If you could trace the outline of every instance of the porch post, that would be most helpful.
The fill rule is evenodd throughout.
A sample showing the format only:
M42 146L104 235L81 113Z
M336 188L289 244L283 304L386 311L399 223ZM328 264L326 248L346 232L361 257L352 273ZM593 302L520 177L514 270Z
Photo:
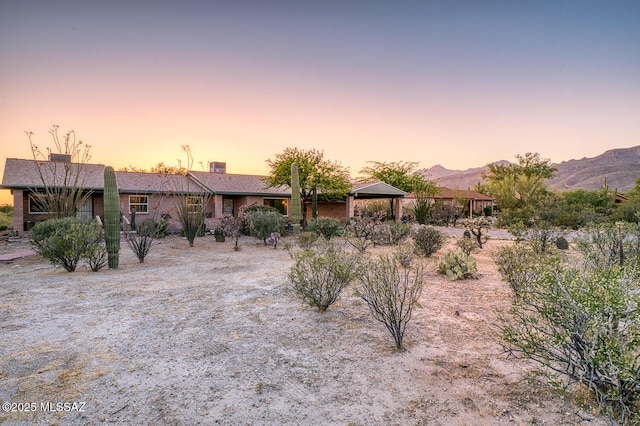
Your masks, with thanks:
M403 210L403 206L402 199L400 198L396 198L394 203L395 217L395 221L397 222L401 222L402 220Z
M345 220L347 221L352 217L354 216L355 212L355 200L353 195L349 194L348 196L347 194L346 205L346 216Z
M12 189L13 195L13 205L14 209L13 218L13 229L20 233L24 233L24 193L22 190Z

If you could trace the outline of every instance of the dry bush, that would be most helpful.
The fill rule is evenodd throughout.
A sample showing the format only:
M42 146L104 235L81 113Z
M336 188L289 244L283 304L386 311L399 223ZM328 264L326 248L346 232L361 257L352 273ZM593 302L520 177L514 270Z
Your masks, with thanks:
M406 251L396 255L382 255L374 259L370 259L361 269L360 284L358 288L358 294L368 305L375 319L383 323L394 338L396 348L401 349L406 328L411 318L414 307L418 305L418 299L422 291L424 276L424 265L419 262L415 262L408 258Z

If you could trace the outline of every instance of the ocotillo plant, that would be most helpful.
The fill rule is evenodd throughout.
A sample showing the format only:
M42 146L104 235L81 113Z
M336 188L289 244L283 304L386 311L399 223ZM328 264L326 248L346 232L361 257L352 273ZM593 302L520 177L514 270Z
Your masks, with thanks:
M301 213L301 201L298 168L295 162L291 164L291 179L292 201L292 225L294 233L299 233L300 229Z
M120 216L119 197L115 171L110 165L104 168L104 225L105 239L108 256L108 265L110 269L117 269L119 262L120 234Z

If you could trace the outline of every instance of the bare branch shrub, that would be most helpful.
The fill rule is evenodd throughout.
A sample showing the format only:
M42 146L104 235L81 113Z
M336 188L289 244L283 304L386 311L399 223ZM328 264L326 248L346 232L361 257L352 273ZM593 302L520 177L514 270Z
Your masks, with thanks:
M372 216L358 217L351 218L346 228L347 241L361 253L365 252L368 248L375 246L376 229L382 222L382 214L376 214Z
M382 255L365 263L361 269L360 284L358 288L358 294L368 305L375 319L383 323L393 337L397 349L401 349L406 328L411 318L414 307L418 305L418 299L422 291L424 276L424 267L422 263L411 261L406 252L398 255Z
M36 145L33 139L33 132L26 132L31 149L37 175L41 183L41 190L32 189L31 196L40 211L51 214L53 218L71 217L75 216L80 207L84 205L91 196L91 191L87 189L86 183L89 176L84 164L90 160L90 146L77 139L74 131L68 131L62 139L58 135L59 126L53 125L49 132L53 140L55 149L47 148L47 155ZM59 155L64 157L65 161L49 161L53 155Z
M132 230L125 230L126 242L140 262L143 263L145 258L151 249L158 236L158 228L155 220L148 218L143 221L137 228L137 231Z
M290 270L289 277L294 292L311 306L317 307L319 311L323 312L336 301L342 291L356 276L358 270L359 256L331 243L323 243L309 250L303 250L293 253L295 263Z

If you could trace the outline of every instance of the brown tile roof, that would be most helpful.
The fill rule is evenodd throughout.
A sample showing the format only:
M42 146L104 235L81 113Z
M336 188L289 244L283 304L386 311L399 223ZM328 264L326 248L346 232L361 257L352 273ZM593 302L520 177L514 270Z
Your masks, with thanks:
M266 188L263 180L264 176L236 174L216 173L192 171L191 174L213 192L216 194L259 195L270 195L291 196L291 189L286 186L282 186L275 188Z
M1 186L8 189L15 188L30 188L34 189L43 188L44 186L38 172L38 167L42 172L44 177L47 182L54 182L54 185L63 186L64 174L65 165L71 167L71 175L74 180L76 176L83 187L93 189L103 189L103 177L104 165L96 164L83 164L80 168L78 163L61 163L10 158L6 158L5 167Z
M54 182L54 186L62 186L65 163L60 163L45 161L39 161L20 159L8 158L5 163L5 167L1 187L9 189L14 188L23 188L38 189L44 186L37 170L37 163L47 182ZM198 191L202 189L189 180L183 175L162 175L150 173L116 171L118 186L120 192L146 193L172 191ZM104 171L105 165L99 164L89 164L67 163L72 169L72 176L75 177L76 173L80 173L78 181L85 188L93 190L102 191L104 187Z

